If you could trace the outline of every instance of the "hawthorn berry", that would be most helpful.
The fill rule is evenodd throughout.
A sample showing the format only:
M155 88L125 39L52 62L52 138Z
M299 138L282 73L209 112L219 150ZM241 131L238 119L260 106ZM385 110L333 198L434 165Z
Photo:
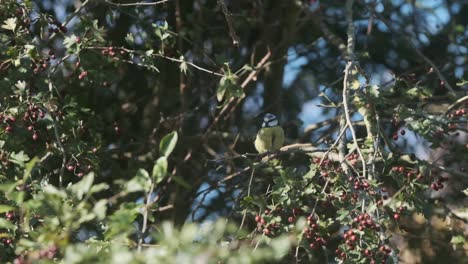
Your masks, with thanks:
M261 217L258 215L256 216L255 217L255 221L259 223L261 221Z

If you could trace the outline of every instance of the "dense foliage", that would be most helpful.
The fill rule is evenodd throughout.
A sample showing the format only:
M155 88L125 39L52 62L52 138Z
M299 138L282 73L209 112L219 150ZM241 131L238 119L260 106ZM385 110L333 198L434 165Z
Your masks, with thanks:
M225 263L439 263L444 260L460 264L466 257L468 175L465 169L468 158L467 87L466 77L468 6L464 1L341 1L163 0L157 1L3 0L0 7L0 263ZM279 151L256 154L252 144L264 113L276 113L286 133L286 145Z

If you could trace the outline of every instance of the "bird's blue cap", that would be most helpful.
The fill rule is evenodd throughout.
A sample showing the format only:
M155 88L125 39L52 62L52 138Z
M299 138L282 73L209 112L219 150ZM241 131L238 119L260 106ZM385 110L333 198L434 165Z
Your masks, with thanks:
M278 120L275 114L268 113L264 115L263 122L262 127L273 127L278 125Z

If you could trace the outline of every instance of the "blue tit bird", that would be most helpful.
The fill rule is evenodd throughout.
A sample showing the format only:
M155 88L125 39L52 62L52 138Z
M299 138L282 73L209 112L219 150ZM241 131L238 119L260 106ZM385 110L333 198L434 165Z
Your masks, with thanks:
M285 139L283 128L279 124L277 117L273 114L267 113L264 117L261 129L258 132L254 144L256 149L259 153L263 153L269 151L278 150L282 147L284 142L284 137Z

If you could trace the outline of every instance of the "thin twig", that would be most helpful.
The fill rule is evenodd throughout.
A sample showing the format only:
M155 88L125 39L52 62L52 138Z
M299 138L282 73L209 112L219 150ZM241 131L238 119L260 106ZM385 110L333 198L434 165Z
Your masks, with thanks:
M214 127L225 114L228 110L232 109L231 114L234 109L236 109L240 102L245 98L245 94L239 98L234 98L233 96L227 104L223 107L210 125L207 129L205 133L206 136ZM259 72L267 62L271 55L271 51L269 49L268 51L265 55L257 64L254 70L252 70L246 79L242 82L241 87L243 89L245 89L248 84L253 80L255 79Z
M328 155L335 147L339 142L341 138L345 133L346 130L348 126L348 124L344 124L346 125L341 129L340 133L335 141L330 148L326 151L321 160L319 164L319 168L322 165L325 159Z
M48 113L51 117L52 122L53 126L54 134L56 141L57 144L62 155L62 164L59 173L59 187L61 188L63 185L63 174L64 176L67 160L67 156L65 148L62 143L58 129L58 120L56 120L56 118L47 108L43 107L42 106L42 111Z
M85 0L81 5L81 6L76 9L73 14L72 14L68 17L67 18L63 24L62 22L62 26L66 27L71 20L77 15L81 12L81 11L89 2L89 0ZM54 33L50 36L49 41L50 41L54 39L57 35L58 34Z
M119 7L124 7L141 6L154 6L158 5L163 4L170 1L171 0L162 0L154 2L144 2L126 3L115 3L108 0L104 1L108 4Z
M184 63L192 67L201 71L215 75L221 77L225 76L224 75L220 73L204 68L191 62L186 61L186 60L174 58L160 54L152 54L153 57L157 57L165 59L171 61L179 63ZM113 48L121 50L127 52L125 53L139 54L140 52L122 47L113 47ZM93 49L98 50L102 50L110 48L108 47L103 47L92 46L84 48L86 49L93 50ZM142 64L136 63L137 62L121 59L119 57L119 61L120 60L127 63L134 64L139 66L148 67Z
M346 20L348 25L347 32L347 57L348 61L345 68L345 73L343 83L343 94L342 92L343 101L344 115L346 119L347 124L350 129L352 136L354 142L356 146L356 149L361 159L363 172L363 178L366 178L366 166L364 157L358 143L357 138L350 116L347 96L348 94L349 76L351 72L354 67L354 61L355 29L353 22L353 14L352 12L353 0L348 0L346 3Z
M418 47L405 35L391 27L390 23L381 14L377 13L374 14L378 17L381 22L385 24L387 28L389 28L392 32L393 33L401 36L405 41L409 43L410 47L415 51L417 55L423 59L426 63L426 64L430 65L441 81L443 81L445 86L448 90L451 97L455 97L457 95L456 94L453 88L444 76L440 70L435 63L422 53Z
M247 197L250 196L251 188L252 183L254 174L255 172L255 168L253 168L251 174L248 186L247 193ZM247 210L248 209L244 209L243 214L243 215L240 226L239 225L239 230L241 230L244 224L246 218Z
M148 220L148 214L149 208L152 202L151 200L151 196L153 192L154 188L154 183L151 183L150 189L147 194L146 201L143 212L143 222L140 237L138 243L138 250L141 251L141 246L143 242L144 237L146 232Z
M449 106L445 113L446 115L455 108L462 104L466 101L468 101L468 95L466 96L465 96L459 99Z
M218 0L218 2L224 15L227 25L228 25L229 33L231 37L233 45L237 47L239 46L239 42L240 42L239 38L236 33L234 29L230 15L225 5L224 0Z

